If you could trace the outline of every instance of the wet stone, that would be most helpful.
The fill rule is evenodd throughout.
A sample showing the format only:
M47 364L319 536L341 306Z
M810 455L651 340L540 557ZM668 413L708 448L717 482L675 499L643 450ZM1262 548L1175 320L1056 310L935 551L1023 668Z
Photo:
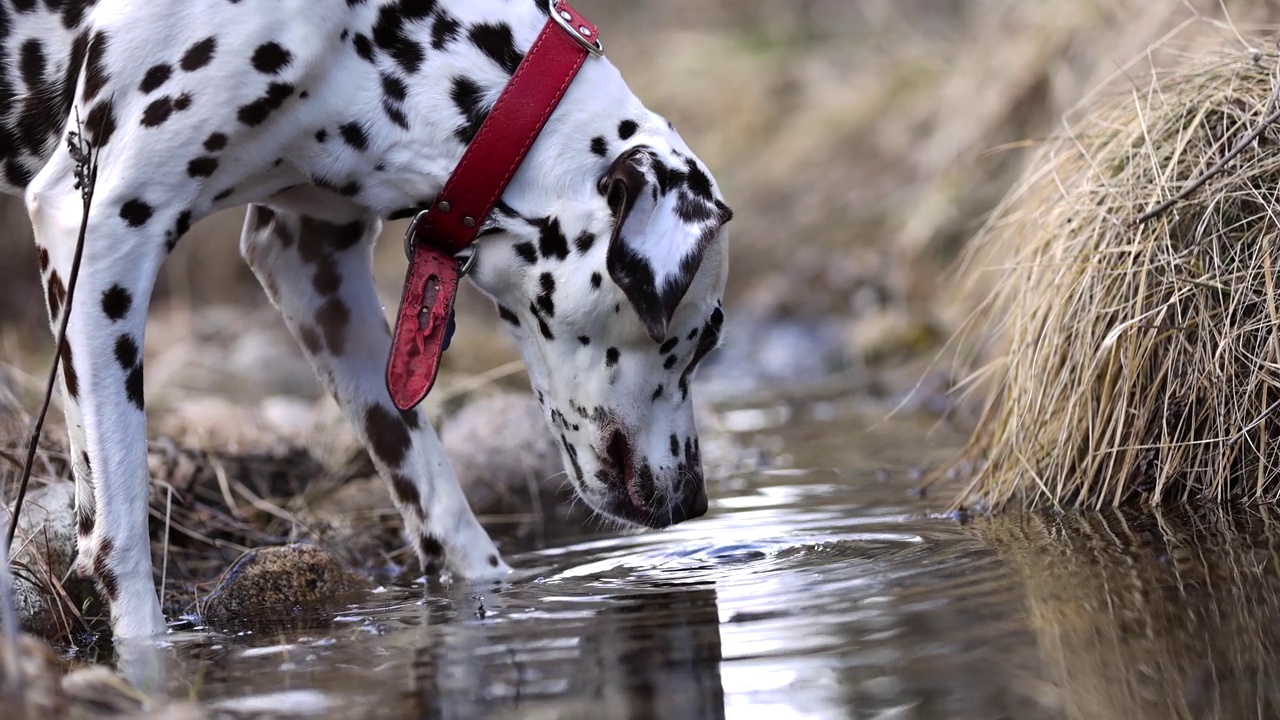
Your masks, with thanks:
M370 587L366 581L342 564L327 551L315 545L298 543L289 545L256 548L244 554L225 571L200 610L205 622L212 629L223 632L268 631L321 627L329 623L334 613L361 596Z
M94 594L92 583L69 572L77 554L77 539L74 505L74 484L65 480L33 488L24 501L14 542L9 555L15 570L15 598L21 627L42 637L55 638L64 635L67 629L64 609L56 608L53 603L55 595L49 589L59 581L69 599L78 606ZM9 509L0 503L0 528L8 529Z

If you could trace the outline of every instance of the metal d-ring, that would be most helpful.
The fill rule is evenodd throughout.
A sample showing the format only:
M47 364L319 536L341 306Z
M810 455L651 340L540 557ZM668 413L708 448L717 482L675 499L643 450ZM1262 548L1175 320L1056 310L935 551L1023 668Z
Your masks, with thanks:
M412 221L404 236L404 251L408 262L413 262L414 239L417 227L428 215L428 211L424 210L418 213ZM461 264L458 273L459 278L465 277L473 268L476 261L477 255L475 248L471 247L464 250L467 254L463 257L461 252L453 257L460 260Z
M465 258L462 259L462 263L458 271L458 278L463 278L473 269L478 254L475 248L471 248ZM459 257L458 255L454 255L455 259Z

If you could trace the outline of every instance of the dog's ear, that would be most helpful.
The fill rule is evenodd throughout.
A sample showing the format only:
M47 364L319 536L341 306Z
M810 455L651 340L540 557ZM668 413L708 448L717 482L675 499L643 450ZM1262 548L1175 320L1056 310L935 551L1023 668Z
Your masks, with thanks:
M662 342L674 312L688 289L701 263L707 246L733 214L726 204L715 198L709 177L691 160L685 160L681 167L672 167L663 162L652 148L641 145L628 149L614 161L599 183L599 190L606 198L614 218L613 230L607 253L607 269L612 280L621 288L655 342Z

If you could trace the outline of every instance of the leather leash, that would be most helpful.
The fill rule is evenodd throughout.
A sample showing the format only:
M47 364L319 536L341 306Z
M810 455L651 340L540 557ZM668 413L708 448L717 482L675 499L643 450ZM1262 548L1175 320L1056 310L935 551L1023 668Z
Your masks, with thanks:
M474 257L459 259L458 254L469 247L587 58L604 54L597 27L562 0L552 4L549 19L492 108L433 204L415 217L407 232L405 242L409 262L387 367L387 387L395 407L405 412L425 399L437 378L441 357L452 333L453 307L459 281Z

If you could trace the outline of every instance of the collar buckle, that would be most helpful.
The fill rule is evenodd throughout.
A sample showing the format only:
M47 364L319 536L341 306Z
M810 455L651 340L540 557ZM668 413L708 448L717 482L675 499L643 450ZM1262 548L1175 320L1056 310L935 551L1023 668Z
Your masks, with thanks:
M414 217L406 231L403 242L406 259L412 264L414 257L414 251L417 237L426 234L426 222L430 209L421 211ZM475 247L470 247L454 255L454 259L459 261L458 278L465 277L472 269L476 261L477 253Z
M552 5L550 15L552 19L593 56L600 57L604 56L604 48L599 36L599 29L592 24L565 3L557 1Z

